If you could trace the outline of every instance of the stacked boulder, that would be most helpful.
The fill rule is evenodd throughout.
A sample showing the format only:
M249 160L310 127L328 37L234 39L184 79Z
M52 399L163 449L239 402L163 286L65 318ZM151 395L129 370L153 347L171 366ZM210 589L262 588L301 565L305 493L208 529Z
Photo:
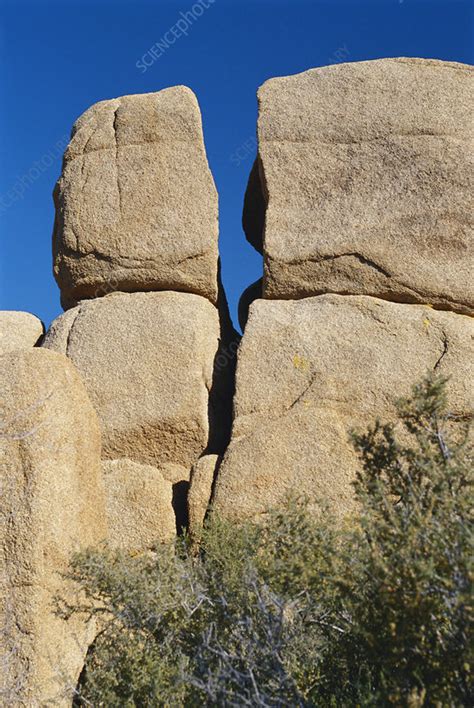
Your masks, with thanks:
M77 589L65 578L73 552L88 546L95 546L106 540L105 504L100 461L100 433L99 422L80 377L70 361L64 356L38 348L27 348L24 341L22 346L0 356L0 704L7 706L69 705L87 650L95 632L94 623L77 614L67 617L55 614L55 597L67 603L76 604Z
M191 470L224 451L230 434L234 357L237 344L220 281L218 255L218 198L205 153L199 107L193 93L183 86L153 94L123 97L95 105L76 122L55 191L54 270L66 312L53 322L46 336L40 321L26 313L0 312L0 479L2 490L0 541L2 562L0 585L1 615L1 702L17 705L68 705L96 629L78 615L68 618L55 614L55 596L74 603L74 588L64 577L74 551L105 542L133 554L151 551L158 543L171 541L187 522L187 495Z
M353 510L352 486L357 460L348 435L351 428L362 428L377 418L394 418L396 400L407 393L430 370L449 377L450 406L455 418L470 418L473 410L473 369L474 307L472 195L474 191L472 152L473 68L465 65L421 59L388 59L326 67L268 81L259 91L258 157L251 174L244 207L244 226L248 239L264 256L263 296L251 305L238 360L232 439L221 464L213 494L213 508L223 515L237 519L255 517L284 502L289 494L304 494L316 504L327 503L334 514L344 517ZM249 293L258 293L258 283L246 295L241 310L246 321Z
M327 293L374 296L394 302L430 304L437 308L472 315L474 308L474 284L472 276L472 212L473 176L472 163L474 72L472 66L431 60L403 58L343 64L310 70L299 75L268 80L259 91L259 153L247 194L244 218L248 239L264 254L263 297L271 299L294 299Z
M156 93L123 97L95 104L77 120L64 158L63 171L55 190L54 271L67 311L51 325L42 346L70 357L82 378L101 423L104 473L111 540L134 551L146 550L155 541L169 539L186 520L186 495L192 467L203 453L223 453L230 429L230 410L233 384L231 342L234 335L219 278L218 247L218 197L206 157L199 106L191 89L179 86ZM129 526L124 523L136 510L135 522Z
M196 97L188 87L176 86L156 93L126 96L97 103L87 110L74 124L70 143L65 153L62 173L55 190L56 218L53 237L54 271L64 302L68 304L116 291L177 291L199 294L216 305L218 294L218 206L216 189L206 158L200 112Z

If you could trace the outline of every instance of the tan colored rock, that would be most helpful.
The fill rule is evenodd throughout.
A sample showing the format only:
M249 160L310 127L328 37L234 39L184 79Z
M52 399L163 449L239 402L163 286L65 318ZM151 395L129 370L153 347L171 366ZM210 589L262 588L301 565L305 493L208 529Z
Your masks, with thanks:
M436 307L474 315L473 156L474 67L466 65L425 59L400 58L334 65L268 81L259 89L259 167L252 175L244 221L250 241L259 246L256 231L263 233L265 266L264 298L294 299L328 292L371 295L393 301L431 304ZM262 197L268 206L263 222L259 207Z
M187 468L177 464L171 463L163 463L160 467L160 472L165 480L168 481L174 485L184 481L189 482L191 472L190 468Z
M191 471L191 478L188 497L188 508L189 530L190 536L195 539L198 538L202 529L211 498L214 480L218 464L221 458L216 455L205 455L196 462Z
M110 545L134 553L138 553L154 549L158 544L171 542L176 534L175 517L172 504L173 500L172 483L164 479L161 470L123 459L112 461L104 461L103 467Z
M27 350L33 348L44 333L44 328L42 322L36 317L28 312L10 311L0 311L0 355L18 350Z
M3 355L0 360L0 480L1 494L0 517L0 692L2 706L71 705L70 689L75 687L89 643L93 639L94 627L76 615L65 621L54 614L54 599L58 596L70 602L75 602L76 590L63 577L73 553L83 547L95 545L106 539L105 504L100 467L100 433L98 420L79 376L71 363L62 355L37 348Z
M325 295L296 301L257 300L250 308L250 315L239 351L232 440L219 469L212 506L220 514L235 519L254 517L284 503L289 494L305 494L315 503L325 502L340 519L353 510L352 482L358 463L349 438L349 430L356 428L365 430L378 417L384 421L395 418L395 400L410 393L413 386L432 369L449 378L449 402L452 412L465 418L473 414L474 365L473 360L474 320L467 316L437 311L425 306L395 304L364 296Z
M106 297L84 302L57 319L52 325L44 340L45 347L68 354L80 373L101 421L103 436L103 458L108 459L124 458L161 468L165 463L185 467L187 480L191 466L207 447L209 439L209 392L213 384L214 363L219 341L219 322L217 309L206 299L196 295L172 292L148 293L114 293Z
M54 272L66 306L83 298L96 297L115 291L175 290L200 294L215 303L217 299L218 223L218 197L206 157L199 106L193 93L188 87L178 86L155 93L126 96L96 103L76 121L65 156L62 174L55 189L56 220L54 231Z

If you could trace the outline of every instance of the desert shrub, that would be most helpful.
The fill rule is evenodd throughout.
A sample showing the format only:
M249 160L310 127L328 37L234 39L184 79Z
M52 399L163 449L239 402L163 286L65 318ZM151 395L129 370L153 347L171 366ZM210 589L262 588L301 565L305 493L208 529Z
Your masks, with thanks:
M446 411L445 381L428 378L398 407L399 419L397 425L377 423L365 433L351 434L362 463L354 487L361 511L349 529L336 528L329 513L312 514L305 500L290 500L286 509L272 512L264 524L231 524L211 514L198 551L182 539L152 555L134 558L105 549L89 551L74 558L71 575L83 589L86 600L82 607L63 608L64 612L86 612L98 616L102 629L89 655L76 698L78 704L100 706L367 706L461 706L473 704L470 641L472 634L472 455L462 423L458 421L454 433L450 430L452 419Z

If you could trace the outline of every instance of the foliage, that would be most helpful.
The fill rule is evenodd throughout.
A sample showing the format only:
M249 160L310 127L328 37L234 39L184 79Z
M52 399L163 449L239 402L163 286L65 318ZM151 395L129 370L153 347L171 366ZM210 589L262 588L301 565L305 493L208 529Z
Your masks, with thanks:
M472 580L472 458L463 424L446 414L445 381L428 378L400 406L397 425L376 423L367 433L351 435L362 464L354 486L361 513L349 529L336 528L328 512L312 513L306 501L291 499L286 510L272 511L265 523L233 525L211 515L197 553L184 538L152 555L132 558L109 550L90 551L75 558L71 575L85 591L86 604L63 611L87 612L99 618L102 628L88 659L77 697L77 704L100 706L323 706L471 706L473 697L469 641L472 629L472 607L470 587Z

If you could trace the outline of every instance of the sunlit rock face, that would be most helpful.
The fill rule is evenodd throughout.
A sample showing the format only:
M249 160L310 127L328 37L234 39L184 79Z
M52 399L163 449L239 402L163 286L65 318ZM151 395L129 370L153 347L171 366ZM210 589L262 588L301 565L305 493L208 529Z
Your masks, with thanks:
M88 646L94 635L94 623L77 613L66 619L55 614L55 599L74 604L77 598L77 588L65 578L73 552L102 543L107 537L105 501L100 464L100 430L98 420L79 375L70 361L63 355L37 348L30 351L18 351L0 356L0 667L0 686L3 704L12 706L71 705L71 695L81 670Z
M237 520L258 517L276 507L284 506L290 496L307 496L315 509L326 505L334 516L343 519L354 511L352 483L359 463L350 439L351 429L364 430L377 419L387 422L396 418L395 403L431 370L449 378L449 405L455 419L466 420L472 413L474 401L472 344L474 337L474 319L448 312L438 312L426 306L396 304L365 296L324 295L295 301L258 300L252 304L238 357L232 438L218 471L212 507L220 515Z
M215 303L217 299L218 237L218 197L205 152L200 112L196 97L188 87L178 86L155 93L126 96L94 104L76 121L64 159L63 170L55 191L56 218L54 230L54 272L66 307L85 297L96 297L115 291L173 290L200 294Z
M264 298L295 299L324 293L365 294L397 302L432 304L436 308L474 314L474 252L472 195L474 191L473 142L474 70L472 66L435 60L400 58L326 66L293 76L270 79L259 89L258 160L248 185L244 222L249 241L264 253Z
M218 349L220 332L218 310L205 298L195 295L172 292L153 292L149 293L114 293L108 296L84 302L68 311L54 322L45 337L44 346L67 355L80 373L99 417L102 429L102 457L111 460L123 458L154 466L173 463L188 469L188 480L191 467L209 444L209 392L213 385L214 362Z

